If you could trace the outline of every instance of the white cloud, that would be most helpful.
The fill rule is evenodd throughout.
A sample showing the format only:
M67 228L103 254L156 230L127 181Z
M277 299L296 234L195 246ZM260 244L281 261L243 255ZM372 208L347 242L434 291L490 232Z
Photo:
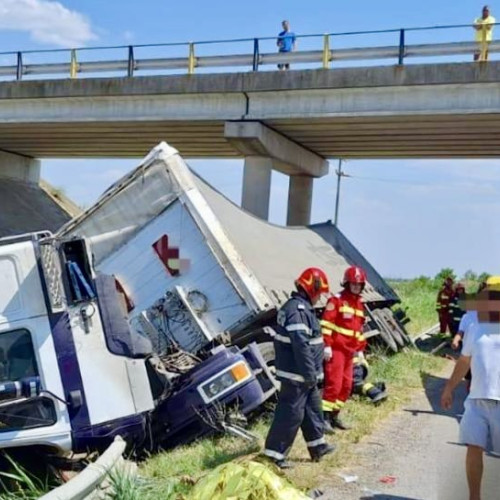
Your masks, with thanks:
M84 45L88 42L96 39L97 37L92 30L90 23L87 18L78 12L70 10L59 2L46 0L0 0L0 30L27 31L34 41L70 48Z

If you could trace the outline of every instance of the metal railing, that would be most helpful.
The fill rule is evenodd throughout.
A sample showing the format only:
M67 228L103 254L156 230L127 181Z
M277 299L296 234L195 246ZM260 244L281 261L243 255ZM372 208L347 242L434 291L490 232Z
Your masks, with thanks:
M0 53L1 58L13 56L16 64L8 65L0 65L0 77L13 77L17 80L22 80L25 75L64 75L74 79L80 74L115 73L119 76L133 77L137 72L176 70L183 70L190 74L194 74L197 68L243 67L257 72L261 66L280 64L319 63L320 67L327 69L336 61L385 60L396 60L398 65L403 65L406 59L417 57L447 56L480 53L479 59L485 60L487 52L494 53L500 52L500 42L487 42L486 29L482 29L482 42L459 42L416 44L407 44L406 40L409 33L467 28L472 31L471 24L351 32L301 35L296 36L297 40L315 39L320 41L318 50L309 50L289 52L261 52L262 44L267 41L276 41L278 37L247 38L224 40L98 47L85 47L70 49L36 50ZM393 45L367 47L335 48L336 41L343 37L383 35L394 35L398 42ZM239 43L251 44L253 50L243 54L197 55L197 49L203 46ZM186 52L184 57L151 57L137 58L137 52L142 49L165 49L181 47ZM121 50L127 55L121 59L80 61L82 53ZM29 56L41 55L49 58L55 54L64 54L66 62L44 62L36 64L27 64L23 61Z

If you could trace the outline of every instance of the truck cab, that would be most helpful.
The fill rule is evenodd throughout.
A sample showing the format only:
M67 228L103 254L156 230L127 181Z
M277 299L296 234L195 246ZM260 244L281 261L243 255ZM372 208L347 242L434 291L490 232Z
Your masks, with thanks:
M202 433L210 423L206 417L215 406L238 403L250 412L260 404L264 396L255 374L259 363L258 354L234 352L221 346L205 359L190 358L185 370L169 371L169 367L154 352L152 340L129 327L125 298L114 277L94 272L85 238L56 238L49 233L34 233L0 240L0 276L2 280L0 291L0 448L36 447L46 449L49 454L63 456L69 453L106 448L118 433L135 449L159 445L191 427Z

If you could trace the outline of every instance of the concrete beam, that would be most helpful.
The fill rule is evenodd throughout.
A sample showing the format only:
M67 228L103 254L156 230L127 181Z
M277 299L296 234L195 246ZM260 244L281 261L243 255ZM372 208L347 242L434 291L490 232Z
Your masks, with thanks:
M6 152L0 151L0 178L16 179L29 184L38 184L40 179L41 164L40 160L29 157Z
M294 176L290 176L289 185L288 205L287 214L287 226L304 226L310 224L313 189L313 178L310 176L302 176L296 175Z
M246 156L258 156L271 158L273 162L273 168L289 175L309 175L315 177L320 177L328 173L328 162L322 157L259 122L237 121L230 121L225 123L224 135L230 144Z
M272 160L266 157L250 156L245 159L243 179L242 202L242 208L262 219L267 220L269 213L269 208L271 185Z

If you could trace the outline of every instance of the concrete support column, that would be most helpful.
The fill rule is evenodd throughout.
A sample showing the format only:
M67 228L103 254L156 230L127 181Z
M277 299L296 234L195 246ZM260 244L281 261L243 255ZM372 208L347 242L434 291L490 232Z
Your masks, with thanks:
M313 188L313 177L304 175L291 175L289 179L289 189L287 215L287 226L301 226L310 224L312 200Z
M269 208L271 185L271 176L273 163L271 158L256 156L245 157L243 181L242 200L241 207L258 217L267 220L269 213Z
M0 151L0 178L4 178L15 179L30 184L38 184L40 179L41 161L30 157Z

